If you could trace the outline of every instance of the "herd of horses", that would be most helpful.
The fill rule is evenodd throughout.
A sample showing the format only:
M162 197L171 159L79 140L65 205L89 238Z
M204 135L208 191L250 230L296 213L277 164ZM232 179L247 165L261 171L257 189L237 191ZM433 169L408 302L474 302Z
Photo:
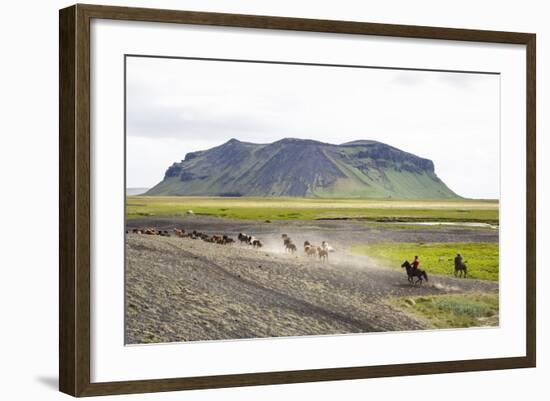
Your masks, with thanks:
M322 242L321 246L316 246L312 244L306 240L303 245L305 255L308 257L318 257L320 261L328 261L329 252L334 252L335 250L325 241ZM282 234L283 244L285 251L292 254L296 252L297 248L290 237L286 234Z
M146 235L156 235L166 237L171 237L173 233L173 235L180 238L200 239L206 242L219 244L223 245L227 245L231 244L235 242L232 238L228 236L223 234L219 234L209 235L205 233L194 230L190 232L186 232L185 230L176 228L173 229L172 234L167 230L162 230L154 228L135 228L130 231L135 234ZM130 233L127 229L126 234Z
M232 244L236 241L227 235L223 234L218 234L210 235L195 230L188 232L182 229L174 228L172 234L167 230L162 230L154 228L135 228L130 231L135 234L152 235L156 235L166 237L173 235L180 238L200 239L206 242L224 245ZM306 240L303 245L304 254L308 257L317 258L323 262L328 261L329 253L336 251L324 240L319 247ZM409 283L415 285L422 284L424 280L428 282L428 276L425 270L415 267L407 260L400 266L406 270ZM251 235L244 233L238 233L238 239L240 243L250 245L254 248L263 248L263 243L259 239ZM285 252L293 254L297 251L297 247L292 240L287 234L282 234L283 245ZM467 265L464 263L455 263L455 268L454 273L455 277L466 278L467 274ZM127 229L126 234L130 233Z

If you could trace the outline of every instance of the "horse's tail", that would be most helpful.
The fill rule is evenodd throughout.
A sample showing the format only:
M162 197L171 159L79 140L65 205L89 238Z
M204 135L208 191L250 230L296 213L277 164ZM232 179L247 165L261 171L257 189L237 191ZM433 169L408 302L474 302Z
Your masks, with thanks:
M428 276L425 270L424 272L423 270L422 275L425 279L426 281L430 281L428 279Z

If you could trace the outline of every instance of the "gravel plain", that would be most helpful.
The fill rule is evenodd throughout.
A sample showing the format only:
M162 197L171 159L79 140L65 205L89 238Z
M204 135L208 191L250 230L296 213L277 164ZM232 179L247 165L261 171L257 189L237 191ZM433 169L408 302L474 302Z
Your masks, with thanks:
M476 292L498 292L498 283L493 282L432 275L429 282L421 286L410 286L403 271L375 265L369 258L349 254L351 244L374 242L439 242L498 241L498 230L449 227L398 228L370 225L356 221L279 221L275 222L235 221L199 216L127 220L126 253L126 344L219 340L289 336L317 335L427 329L425 323L389 305L387 300L393 297ZM147 227L168 230L179 229L200 231L209 234L226 234L235 238L239 231L258 237L265 245L259 250L243 244L222 245L186 238L133 234L130 229ZM318 244L325 239L336 249L327 262L305 256L301 246L305 240ZM283 252L281 233L289 235L298 246L298 252L293 255Z

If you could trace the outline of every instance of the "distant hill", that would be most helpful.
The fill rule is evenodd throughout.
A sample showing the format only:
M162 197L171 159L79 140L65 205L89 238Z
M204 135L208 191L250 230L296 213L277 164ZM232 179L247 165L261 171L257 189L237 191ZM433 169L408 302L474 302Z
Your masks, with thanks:
M247 143L232 139L219 146L207 150L188 153L183 161L174 163L168 168L162 181L148 191L145 195L248 196L268 197L275 196L337 198L361 197L403 199L442 199L459 198L435 175L433 162L376 141L362 140L336 145L310 140L287 138L268 144Z
M129 196L135 195L139 195L143 194L148 191L149 188L126 188L126 195Z

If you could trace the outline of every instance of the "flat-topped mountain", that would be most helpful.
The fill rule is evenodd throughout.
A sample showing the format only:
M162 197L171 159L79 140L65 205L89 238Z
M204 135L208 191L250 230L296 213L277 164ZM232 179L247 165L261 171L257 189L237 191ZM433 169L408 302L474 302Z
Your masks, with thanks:
M283 196L331 198L349 198L358 197L404 199L438 199L459 198L435 175L433 162L376 141L360 140L337 145L310 140L286 138L269 144L259 144L243 142L233 139L219 146L206 150L188 153L183 161L174 163L168 168L162 181L148 191L146 195L241 196L256 196L260 197Z

